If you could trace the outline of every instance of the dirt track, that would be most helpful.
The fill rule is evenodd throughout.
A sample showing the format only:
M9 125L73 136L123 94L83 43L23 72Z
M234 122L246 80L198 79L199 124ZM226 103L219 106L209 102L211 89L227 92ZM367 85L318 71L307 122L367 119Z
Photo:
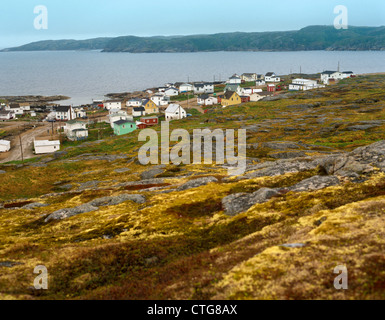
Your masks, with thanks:
M23 154L24 159L28 159L37 156L32 153L33 143L35 137L48 133L46 131L51 129L51 123L45 123L41 126L38 126L37 128L29 130L21 134ZM21 155L20 140L18 135L13 135L11 139L11 150L6 153L0 154L0 164L5 162L21 160L22 159ZM16 129L25 123L19 122L14 122L5 128L7 131L11 131L18 130Z

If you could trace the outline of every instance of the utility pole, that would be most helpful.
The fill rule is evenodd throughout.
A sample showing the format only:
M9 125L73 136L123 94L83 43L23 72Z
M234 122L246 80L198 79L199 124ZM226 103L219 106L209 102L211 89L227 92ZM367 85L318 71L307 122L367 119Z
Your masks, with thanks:
M21 135L20 126L19 127L19 139L21 152L22 164L24 164L23 150L22 143Z

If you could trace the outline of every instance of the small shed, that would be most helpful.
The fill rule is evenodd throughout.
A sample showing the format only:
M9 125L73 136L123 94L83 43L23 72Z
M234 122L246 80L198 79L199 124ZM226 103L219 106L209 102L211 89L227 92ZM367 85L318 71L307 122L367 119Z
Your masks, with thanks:
M0 140L0 152L6 152L10 150L11 146L11 142L6 140Z

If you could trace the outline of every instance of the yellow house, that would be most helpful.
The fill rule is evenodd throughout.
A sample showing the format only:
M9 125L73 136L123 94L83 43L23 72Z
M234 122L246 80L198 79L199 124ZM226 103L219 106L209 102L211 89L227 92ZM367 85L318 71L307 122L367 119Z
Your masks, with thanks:
M152 100L148 99L144 101L143 102L143 106L145 109L146 114L155 114L159 113L159 108Z
M229 106L241 104L241 102L242 102L240 97L236 92L230 91L226 91L221 101L221 105L224 106Z

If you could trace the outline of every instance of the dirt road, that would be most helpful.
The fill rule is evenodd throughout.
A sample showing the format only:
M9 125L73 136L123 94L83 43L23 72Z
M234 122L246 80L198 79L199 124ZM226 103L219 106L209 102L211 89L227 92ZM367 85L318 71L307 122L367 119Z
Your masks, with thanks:
M37 156L32 153L33 147L33 142L36 137L42 135L47 134L47 130L51 129L51 123L45 123L41 126L39 126L34 129L29 130L25 132L21 135L23 154L24 159L28 159ZM21 160L22 159L21 155L20 140L18 135L15 135L11 140L11 149L8 153L0 154L0 164L5 162ZM17 126L17 124L14 125Z

